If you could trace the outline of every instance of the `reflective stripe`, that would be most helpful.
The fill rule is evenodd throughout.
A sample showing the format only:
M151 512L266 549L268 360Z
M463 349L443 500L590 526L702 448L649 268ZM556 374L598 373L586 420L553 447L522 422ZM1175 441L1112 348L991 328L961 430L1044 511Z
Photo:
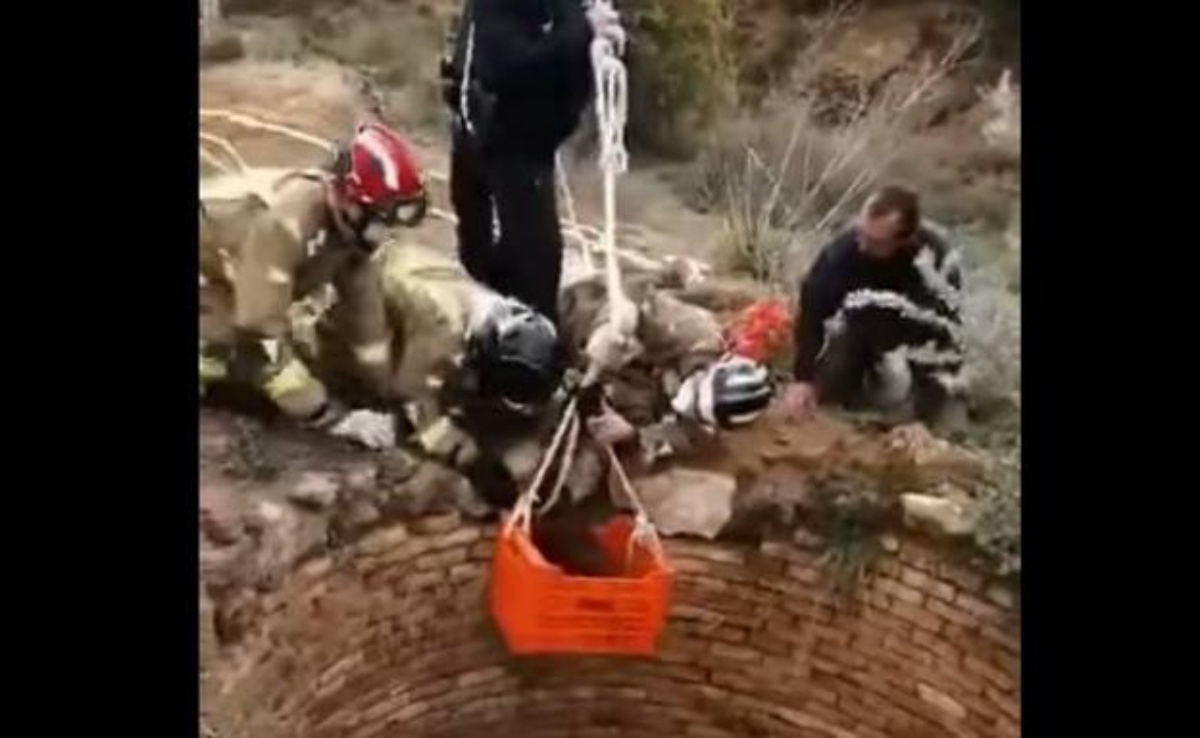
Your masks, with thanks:
M433 452L440 447L453 429L453 425L449 419L443 416L436 421L419 435L417 440L421 448L429 452Z
M264 389L272 399L278 399L290 393L303 391L310 388L315 382L312 376L304 365L299 360L293 359L264 384Z
M202 382L222 380L227 376L228 372L227 366L223 361L210 357L200 356L199 372Z
M266 276L269 283L283 286L292 284L292 277L285 271L276 267L272 267L267 270Z
M389 362L390 356L390 343L387 339L373 343L360 345L354 348L354 352L357 359L361 364L374 365L385 364Z
M230 251L223 248L217 249L221 260L222 270L226 279L231 283L236 281L236 268Z
M271 365L277 364L279 360L279 356L280 348L278 339L262 339L260 344L268 358Z

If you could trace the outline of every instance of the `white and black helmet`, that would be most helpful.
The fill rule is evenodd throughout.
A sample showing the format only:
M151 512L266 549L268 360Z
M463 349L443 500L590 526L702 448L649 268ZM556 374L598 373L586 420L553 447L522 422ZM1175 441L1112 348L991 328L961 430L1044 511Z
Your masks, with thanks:
M747 425L755 421L769 405L772 393L768 372L766 368L746 358L738 356L722 360L707 370L696 373L686 379L672 401L672 409L681 415L706 424L723 428L730 428Z

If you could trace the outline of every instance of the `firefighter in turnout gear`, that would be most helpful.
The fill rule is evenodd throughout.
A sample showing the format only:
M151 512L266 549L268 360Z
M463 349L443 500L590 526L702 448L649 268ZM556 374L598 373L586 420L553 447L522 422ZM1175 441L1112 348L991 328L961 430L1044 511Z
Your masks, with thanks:
M200 366L202 394L213 381L228 381L261 389L284 414L300 422L373 447L391 445L394 433L392 419L385 413L364 410L352 411L333 399L297 353L292 336L290 314L297 303L333 288L339 308L339 333L353 352L358 376L382 389L387 382L391 360L384 301L376 270L369 267L377 244L368 229L400 223L413 224L423 215L426 194L412 154L400 136L382 125L363 125L324 171L288 171L254 192L203 198L200 210Z
M345 305L336 302L323 313L294 316L292 333L305 339L297 341L297 349L336 396L355 399L356 404L402 407L404 444L423 456L471 475L479 459L478 437L501 443L517 438L541 421L542 411L560 384L562 359L555 325L538 312L471 279L453 255L416 243L388 242L370 264L385 303L386 333L392 362L383 383L372 381L357 370L355 353L343 330Z

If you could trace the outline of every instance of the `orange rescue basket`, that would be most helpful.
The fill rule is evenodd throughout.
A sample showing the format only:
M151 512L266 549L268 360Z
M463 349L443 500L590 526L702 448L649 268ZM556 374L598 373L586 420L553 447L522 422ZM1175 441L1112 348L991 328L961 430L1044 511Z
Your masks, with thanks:
M592 531L601 552L619 576L602 578L571 576L544 558L532 541L527 528L504 521L493 552L490 597L491 611L510 651L520 654L542 653L605 654L652 654L665 624L673 576L668 567L657 536L637 536L635 519L629 515L620 515Z
M559 452L563 451L556 484L541 513L553 506L562 487L579 435L581 422L576 412L577 398L571 398L532 483L518 499L510 515L503 522L493 552L489 598L491 612L510 650L515 653L652 654L665 623L673 576L667 564L660 541L640 499L611 448L605 448L613 471L638 515L622 514L591 530L598 551L606 561L605 572L616 572L617 576L589 577L571 576L545 558L531 539L531 525L537 492Z

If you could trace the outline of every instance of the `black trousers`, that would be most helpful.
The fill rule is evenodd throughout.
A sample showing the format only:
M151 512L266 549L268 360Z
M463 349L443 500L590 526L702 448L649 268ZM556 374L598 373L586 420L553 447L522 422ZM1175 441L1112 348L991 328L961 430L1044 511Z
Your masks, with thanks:
M829 336L827 344L818 360L814 379L821 401L855 410L867 409L871 404L872 388L884 379L878 375L881 360L885 354L897 347L898 343L883 326L852 322L839 333ZM951 399L945 387L933 377L932 373L910 364L911 376L911 397L915 414L921 421L931 424L938 420Z
M490 154L481 151L465 133L456 130L452 144L450 182L451 198L458 221L459 254L462 265L473 278L499 292L527 304L558 324L557 300L562 268L563 240L558 219L553 155L538 157ZM499 238L494 237L493 212L499 223Z

